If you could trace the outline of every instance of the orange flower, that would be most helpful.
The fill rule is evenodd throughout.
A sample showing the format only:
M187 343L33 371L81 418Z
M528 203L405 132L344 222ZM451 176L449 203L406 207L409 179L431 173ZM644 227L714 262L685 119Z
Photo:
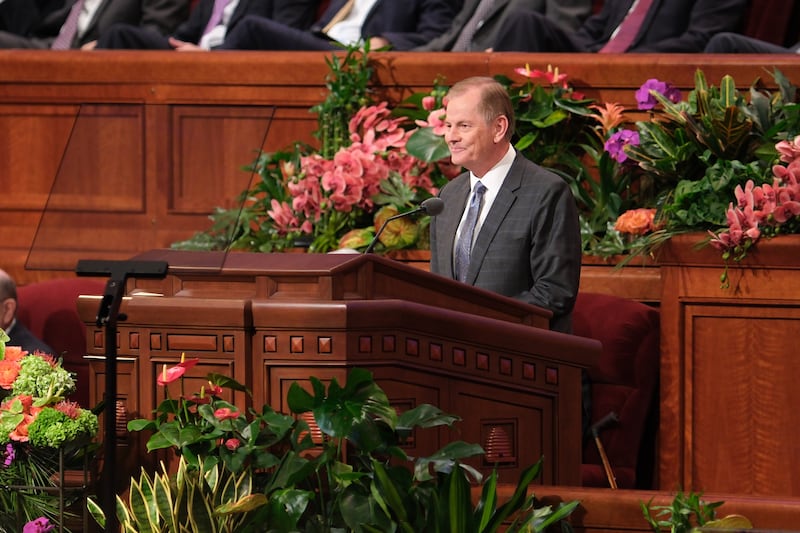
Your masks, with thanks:
M605 106L595 105L588 106L597 111L600 116L592 115L592 117L600 123L603 129L604 136L608 136L609 132L621 124L624 120L623 113L625 107L617 103L611 103L607 102L603 105Z
M2 359L4 360L0 360L0 388L10 390L20 371L20 363L16 360Z
M21 442L28 442L28 428L33 421L35 420L35 416L30 414L23 414L23 420L17 426L9 435L10 440Z
M654 220L656 209L639 208L627 211L618 217L613 228L622 233L626 233L636 235L644 235L654 229Z
M19 361L25 357L29 353L18 346L6 346L5 351L4 360L9 361Z

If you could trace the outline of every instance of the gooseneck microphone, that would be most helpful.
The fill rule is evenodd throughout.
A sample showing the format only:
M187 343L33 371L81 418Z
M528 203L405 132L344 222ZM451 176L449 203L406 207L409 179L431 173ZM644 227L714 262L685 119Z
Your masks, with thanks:
M388 223L399 218L410 216L421 212L431 216L435 216L441 213L444 208L444 203L442 199L438 197L432 197L425 200L417 207L409 211L392 216L385 220L364 252L364 254L371 253L377 243L380 236L386 227Z

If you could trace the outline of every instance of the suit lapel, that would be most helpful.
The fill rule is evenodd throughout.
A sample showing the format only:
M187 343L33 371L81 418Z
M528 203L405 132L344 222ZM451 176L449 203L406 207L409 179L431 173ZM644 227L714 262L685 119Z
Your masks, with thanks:
M502 12L509 0L495 0L491 10L486 16L483 20L488 20L494 16L498 13Z
M251 0L240 0L235 8L227 25L228 30L240 19L246 14L250 4Z
M100 4L95 12L92 17L83 34L85 36L91 35L95 30L98 25L98 22L104 11L108 8L111 3L111 0L103 0Z

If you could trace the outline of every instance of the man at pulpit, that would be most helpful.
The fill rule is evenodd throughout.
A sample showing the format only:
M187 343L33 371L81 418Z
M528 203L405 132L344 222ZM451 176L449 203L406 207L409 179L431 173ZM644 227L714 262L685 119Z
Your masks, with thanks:
M555 174L533 163L517 152L511 144L514 122L513 107L505 88L491 77L473 77L461 81L452 86L445 100L445 139L450 149L452 163L468 169L443 187L439 194L445 205L443 212L431 219L430 232L432 272L532 304L553 311L550 329L569 334L572 330L571 314L578 294L582 253L578 214L575 200L566 182ZM586 373L582 373L582 432L587 436L591 417L591 387Z
M442 188L440 195L445 205L443 213L431 219L431 271L479 287L553 311L550 329L571 333L571 315L578 291L582 253L578 216L575 200L566 182L555 174L531 162L513 148L511 138L514 127L513 108L506 90L492 78L476 77L457 82L450 90L446 99L445 139L450 149L452 162L468 170Z

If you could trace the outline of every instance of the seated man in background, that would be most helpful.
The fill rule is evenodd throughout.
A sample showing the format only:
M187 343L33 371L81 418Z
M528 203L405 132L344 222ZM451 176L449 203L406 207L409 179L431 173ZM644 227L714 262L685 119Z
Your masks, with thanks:
M152 29L161 33L171 32L188 17L189 0L68 0L63 7L39 19L28 34L22 36L7 32L0 32L0 48L5 49L17 48L62 50L89 47L107 30L115 23L129 23Z
M710 38L715 34L726 31L735 31L739 26L749 0L605 0L600 12L588 18L576 32L571 34L566 32L540 13L529 10L516 10L506 18L506 23L500 32L494 47L495 51L558 52L641 53L698 53L703 51Z
M0 31L7 32L23 36L28 34L33 28L37 21L64 6L65 0L0 0Z
M443 34L424 45L414 48L415 51L483 51L493 48L499 32L505 23L508 16L517 9L531 10L542 14L566 32L574 32L592 12L592 0L466 0L447 31Z
M712 37L704 51L706 53L729 53L782 54L796 54L800 53L800 42L790 47L786 47L743 35L729 32L723 32Z
M198 48L208 50L218 47L222 44L228 31L246 16L253 15L268 18L291 27L305 29L313 22L320 0L228 0L200 0L187 21L182 24L168 37L150 29L128 24L119 24L112 27L98 41L97 48L108 49L136 49L189 50Z
M369 43L370 49L374 50L388 46L396 50L408 50L428 42L446 31L455 13L454 2L450 0L332 0L321 18L306 32L262 17L247 17L228 33L225 42L219 49L244 50L338 50L344 45L352 45L362 40Z
M11 338L5 345L12 346L18 346L29 353L40 352L52 355L58 355L48 346L16 319L16 314L18 305L16 284L7 272L0 270L0 328Z

